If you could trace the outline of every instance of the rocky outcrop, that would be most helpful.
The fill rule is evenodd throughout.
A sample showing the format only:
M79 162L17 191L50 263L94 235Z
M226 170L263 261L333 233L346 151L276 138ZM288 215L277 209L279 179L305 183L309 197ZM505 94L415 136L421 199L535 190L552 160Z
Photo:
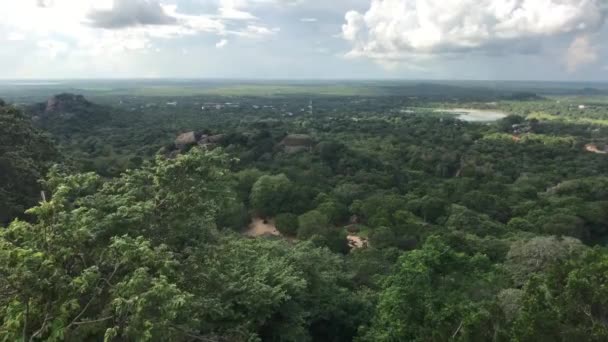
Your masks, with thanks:
M81 95L63 93L50 98L45 102L36 104L30 107L26 110L32 117L33 121L39 126L53 133L70 135L76 132L82 132L90 130L99 125L106 124L111 118L110 114L113 110L111 108L95 104L87 100Z
M189 131L179 135L174 142L175 148L182 151L196 145L207 148L214 148L224 140L225 136L224 134L217 134L213 135L201 133L202 132Z
M176 139L174 143L178 148L183 148L192 145L196 144L198 140L197 135L197 133L193 131L189 132L188 132L180 134Z
M290 134L285 137L279 144L283 149L286 153L290 154L299 152L304 151L310 151L314 145L314 141L310 136L302 134Z
M65 112L75 112L83 109L84 108L89 108L93 106L93 104L85 99L84 96L74 94L65 93L54 96L47 100L46 105L44 112L48 114L52 113Z

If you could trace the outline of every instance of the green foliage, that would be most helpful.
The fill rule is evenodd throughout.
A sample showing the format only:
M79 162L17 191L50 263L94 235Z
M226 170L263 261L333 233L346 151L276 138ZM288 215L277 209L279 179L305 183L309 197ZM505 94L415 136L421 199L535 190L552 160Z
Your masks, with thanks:
M0 277L0 331L7 340L33 339L48 340L159 340L188 341L193 339L246 341L253 339L296 341L314 339L352 340L359 326L368 319L371 308L368 301L353 294L353 290L345 286L347 273L343 261L328 250L304 243L294 246L286 242L244 239L237 236L218 234L214 228L215 217L229 194L230 176L225 169L225 156L216 151L209 152L193 149L190 153L171 159L160 158L138 170L127 172L117 179L105 180L92 173L65 175L54 169L47 182L53 197L30 211L37 219L35 223L16 221L0 234ZM337 245L331 234L324 234L325 245Z
M233 198L229 198L226 202L218 211L216 225L217 223L218 228L225 228L230 229L236 231L241 231L249 222L249 217L246 206L241 202Z
M332 252L345 254L349 252L350 248L349 247L345 230L332 227L326 215L319 210L312 210L297 217L297 235L298 239L305 240L310 239L316 246L329 248Z
M161 97L162 89L139 89L140 96L114 96L112 91L94 99L113 106L98 106L74 96L50 118L43 103L34 111L76 168L97 173L73 173L65 166L54 168L42 187L35 183L46 170L48 140L30 127L28 120L11 108L3 107L0 165L1 195L0 214L12 219L39 200L39 189L47 189L47 201L28 211L32 222L16 221L0 233L0 339L12 340L292 341L412 340L429 341L601 341L606 340L605 247L587 248L584 244L604 246L608 240L608 182L604 176L608 157L585 150L588 143L601 149L607 142L605 103L594 98L583 112L575 105L583 99L547 100L511 89L508 94L430 85L372 87L368 88L393 96L352 97L303 95L229 98L187 88L192 97L180 97L177 106L164 104L177 99ZM467 123L433 109L441 107L499 109L514 114L494 124ZM178 152L172 142L178 132L191 131L225 135L220 144ZM254 237L240 235L252 215L273 219L284 237ZM315 148L291 155L280 144L285 135L297 132L315 137ZM365 248L349 248L346 237L347 232L370 242ZM315 117L306 113L312 97Z
M459 205L452 205L450 209L450 213L445 225L450 229L472 233L480 236L493 235L499 235L504 232L504 227L500 224L491 220L487 215L481 214Z
M442 232L442 236L447 244L456 251L465 253L468 255L482 254L487 256L491 260L496 263L500 263L504 261L509 251L510 245L510 241L490 236L481 237L477 235L461 231L450 231L448 232Z
M258 179L264 175L264 173L256 169L247 169L239 172L235 174L236 182L235 188L238 195L245 203L249 204L249 200L251 195L251 191L254 185Z
M298 218L296 215L289 213L283 213L275 216L275 224L280 233L287 236L296 236L298 231Z
M552 265L568 259L577 254L582 253L585 247L580 241L572 238L559 238L552 236L548 237L534 237L528 241L518 240L512 244L506 258L505 266L515 285L519 287L523 286L533 276L548 269Z
M394 233L390 228L386 227L379 227L374 229L370 236L370 241L369 239L370 244L376 248L381 249L389 247L396 247L396 241L397 239Z
M224 191L226 172L222 169L223 155L195 151L172 160L160 158L146 167L106 182L93 174L62 175L55 169L47 182L53 198L30 211L37 219L35 223L13 222L0 237L0 274L6 275L0 285L3 294L1 301L8 305L0 315L2 324L0 330L12 338L34 338L54 340L81 339L97 336L144 340L173 339L183 336L195 327L191 312L192 295L179 286L181 269L171 250L178 250L186 244L199 244L213 236L213 218Z
M283 174L278 174L280 175L272 176L266 175L259 178L253 185L250 197L250 202L253 209L260 215L264 217L274 216L283 211L283 209L288 209L288 202L292 189L292 182Z
M384 277L390 273L392 267L395 263L400 255L400 251L394 248L378 249L371 246L370 248L358 249L354 249L347 255L346 260L352 273L352 282L354 286L363 287L374 289L373 295L381 287Z
M419 206L415 209L420 212L420 217L424 218L424 221L435 222L446 213L446 202L440 198L435 197L427 195L420 199Z
M313 210L299 216L298 219L298 235L297 233L299 239L307 239L315 235L323 235L327 231L329 227L329 223L327 217L317 210Z
M318 205L316 209L327 217L329 222L335 225L342 223L348 220L349 212L347 207L343 204L333 200L328 200Z
M0 226L17 217L24 218L24 211L35 204L41 199L40 192L42 188L39 181L48 171L49 163L58 159L58 154L48 136L33 128L28 119L17 109L0 104Z
M574 340L601 341L608 339L608 329L604 321L606 314L606 286L608 270L608 257L605 249L595 249L585 253L581 256L561 263L552 269L546 277L533 277L526 286L521 308L513 327L513 338L524 341L570 341Z
M326 247L331 251L335 253L345 254L349 253L350 249L347 238L347 232L341 229L331 228L327 228L326 230L318 234L312 236L311 240L316 246L321 247Z
M386 279L371 327L364 336L364 340L373 341L394 341L398 340L419 341L443 341L451 339L466 340L486 339L492 337L493 331L485 331L490 317L490 308L487 302L495 293L494 268L488 259L481 255L469 256L463 253L457 253L435 237L428 239L421 249L407 253L398 260L394 273Z
M525 119L523 116L517 115L510 115L500 120L498 120L497 125L499 131L506 132L511 132L513 128L513 125L518 125L524 123Z
M187 262L189 269L202 271L188 273L186 280L196 295L195 303L206 325L215 332L234 340L242 340L256 335L265 340L276 340L297 341L313 337L317 340L322 337L340 341L348 341L353 337L359 324L366 313L363 309L368 310L366 302L354 296L351 290L342 286L345 275L344 265L338 257L326 250L316 248L309 244L300 244L294 247L279 241L234 239L229 238L209 251L194 254Z

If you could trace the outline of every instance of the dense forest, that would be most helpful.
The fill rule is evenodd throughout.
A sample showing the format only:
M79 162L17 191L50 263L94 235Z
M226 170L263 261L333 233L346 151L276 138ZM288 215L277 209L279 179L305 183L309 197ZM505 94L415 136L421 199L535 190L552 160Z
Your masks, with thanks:
M44 102L0 103L0 322L0 341L587 341L608 341L608 109L601 100L544 97L528 92L501 92L451 86L421 85L410 93L362 96L298 94L265 96L215 95L153 96L115 95L86 97L61 93ZM440 108L465 108L505 112L507 116L495 121L468 122Z

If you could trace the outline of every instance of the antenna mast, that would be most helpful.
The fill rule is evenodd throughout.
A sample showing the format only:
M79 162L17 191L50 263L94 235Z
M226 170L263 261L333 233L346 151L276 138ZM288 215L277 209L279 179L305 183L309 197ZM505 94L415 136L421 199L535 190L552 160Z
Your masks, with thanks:
M313 102L311 98L309 106L309 111L311 118L313 115Z

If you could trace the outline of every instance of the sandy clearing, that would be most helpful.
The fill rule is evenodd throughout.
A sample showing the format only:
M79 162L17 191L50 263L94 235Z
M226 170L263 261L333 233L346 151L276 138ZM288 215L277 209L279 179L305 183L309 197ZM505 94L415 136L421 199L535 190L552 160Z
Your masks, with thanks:
M347 239L350 247L353 248L360 248L367 247L367 240L360 237L356 235L347 235Z
M281 236L280 232L278 231L276 227L273 219L267 220L265 224L264 219L258 218L254 218L247 229L244 234L247 236L254 237L262 236L266 235Z
M588 144L584 146L586 151L595 153L600 154L606 154L608 153L607 151L601 150L594 144Z

